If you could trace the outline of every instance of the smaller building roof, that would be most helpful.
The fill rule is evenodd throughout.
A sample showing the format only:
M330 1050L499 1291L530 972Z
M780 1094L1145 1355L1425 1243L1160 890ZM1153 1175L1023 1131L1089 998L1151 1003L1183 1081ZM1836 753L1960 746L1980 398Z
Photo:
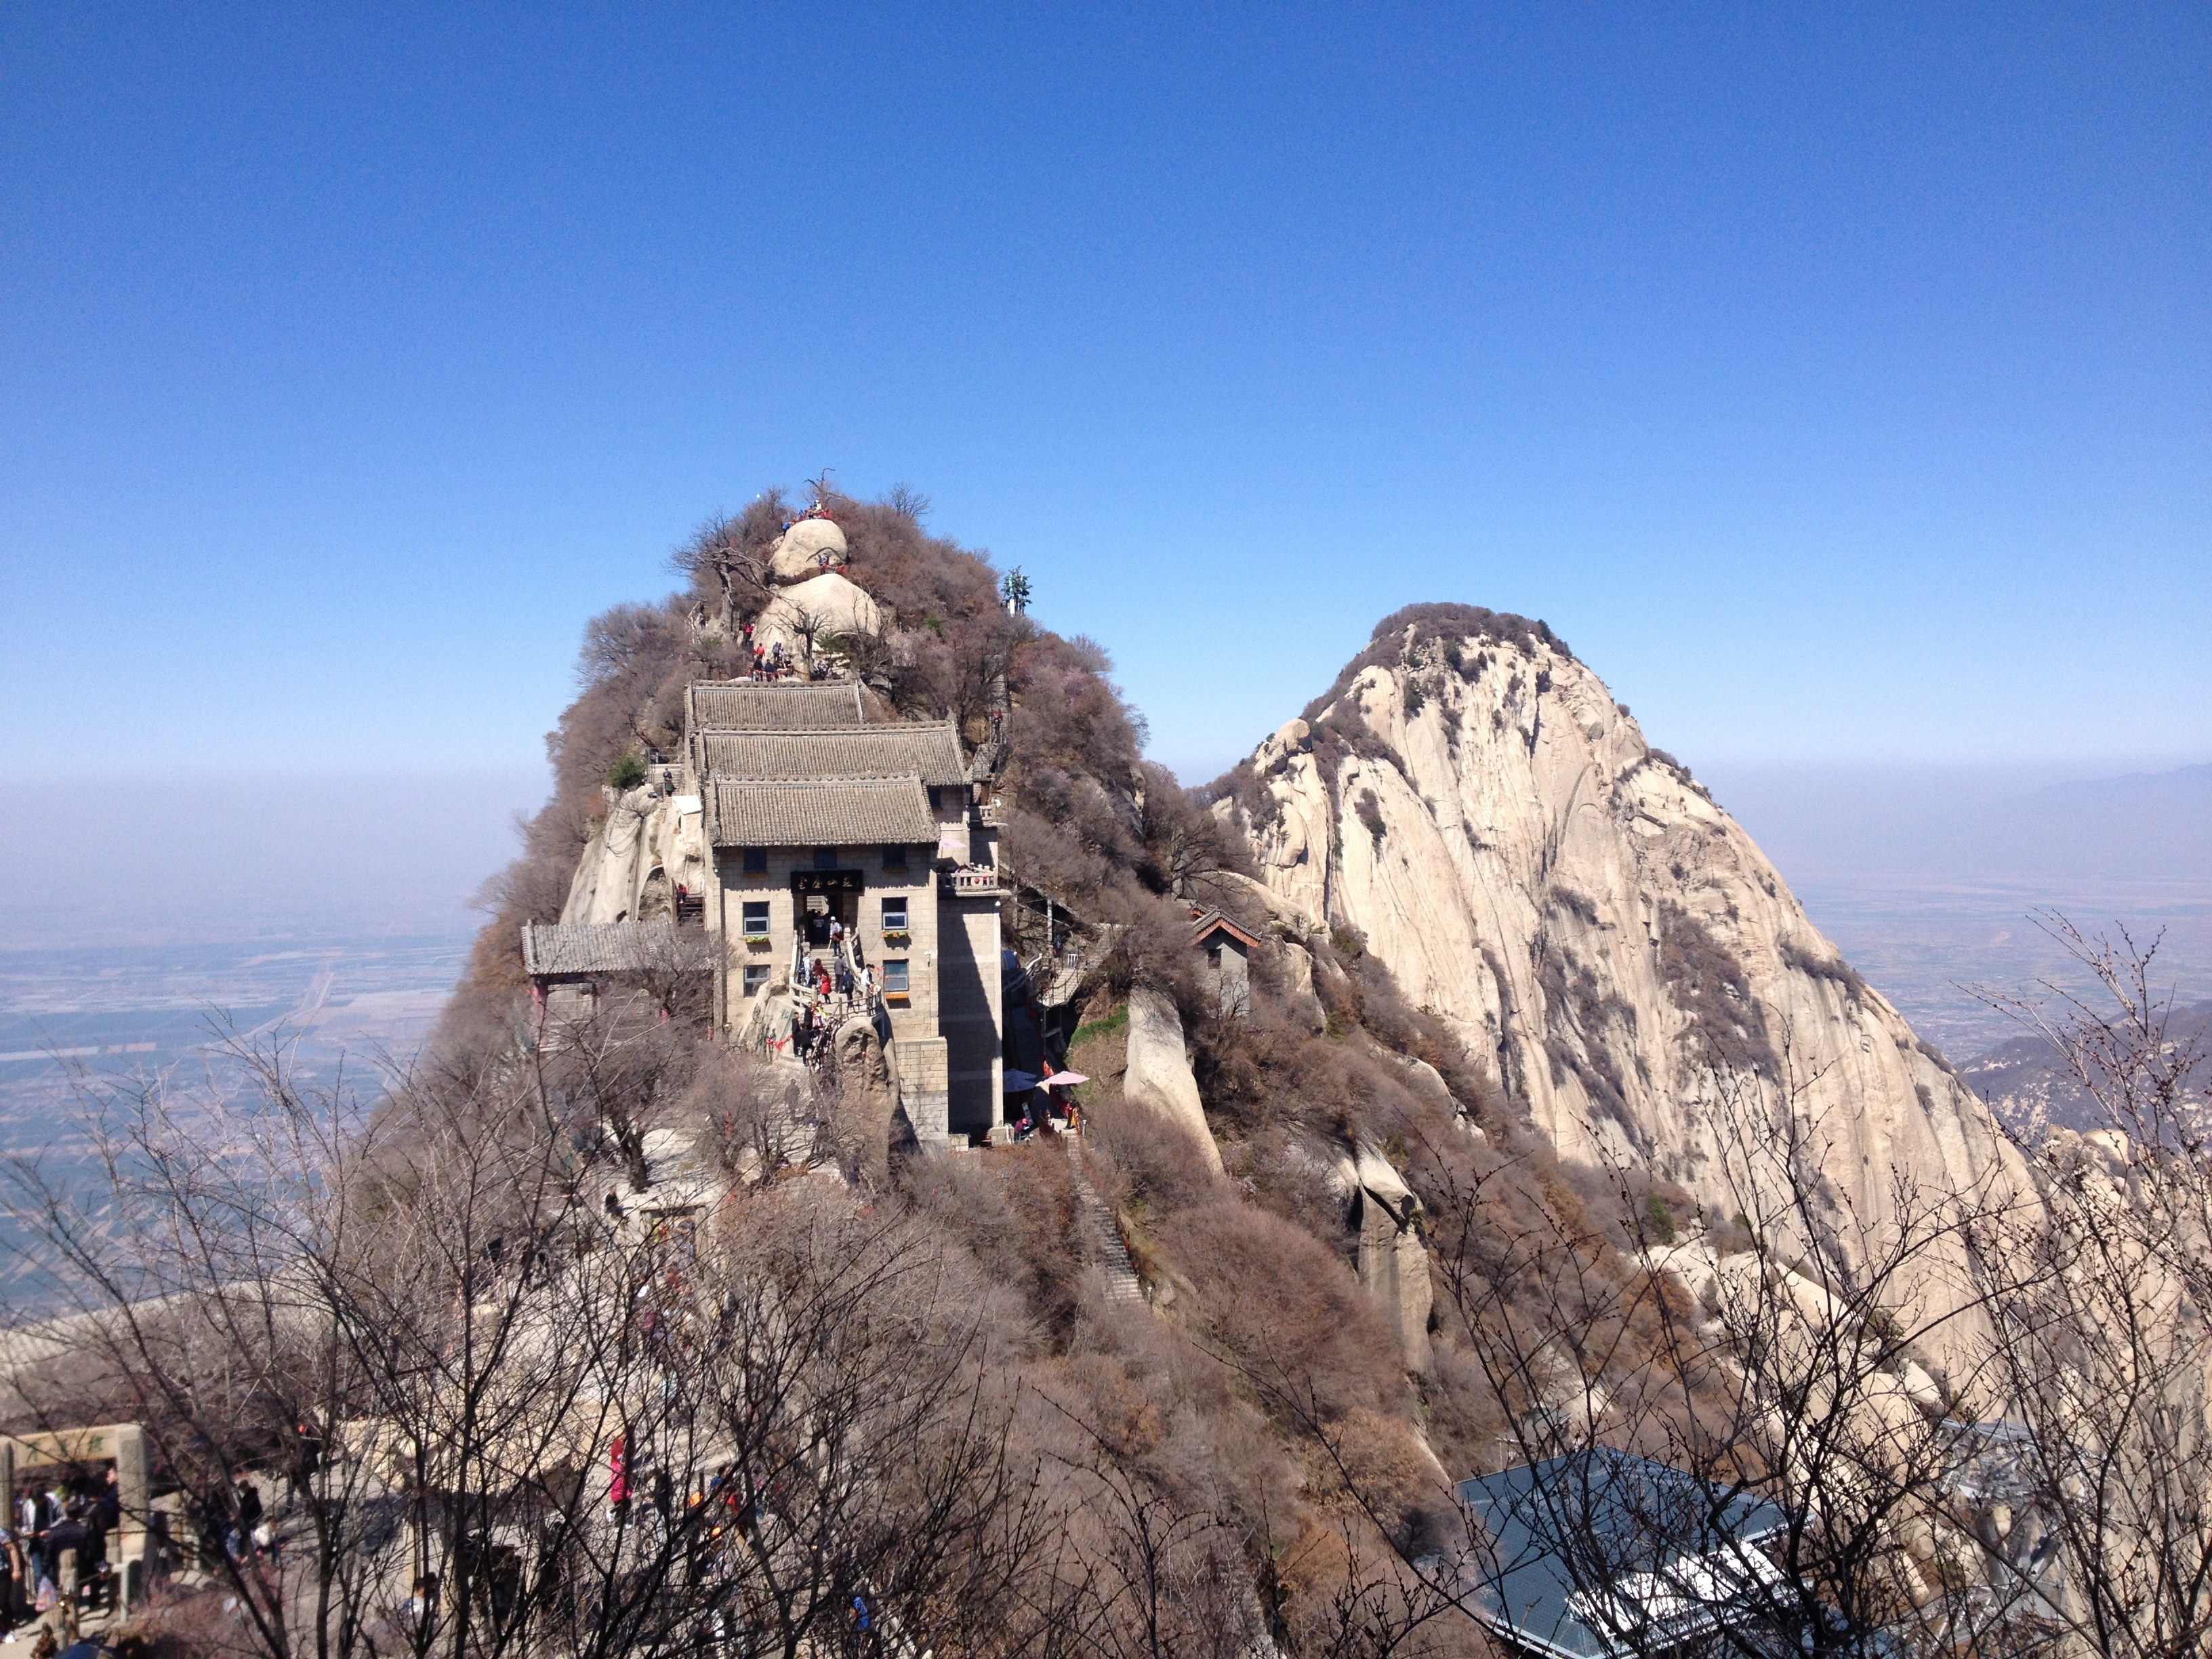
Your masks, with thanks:
M701 732L741 730L789 732L860 726L865 719L859 686L855 683L809 684L777 684L737 681L696 683L690 689L690 713L695 729Z
M918 776L927 786L958 786L967 781L958 740L951 721L878 724L830 730L710 732L702 738L706 769L714 781L892 778Z
M1939 1445L1945 1461L1939 1478L1950 1492L1971 1502L2016 1503L2038 1492L2044 1486L2034 1433L2024 1425L2005 1420L1971 1423L1946 1419L1936 1424Z
M680 961L673 924L662 921L586 924L525 924L521 930L526 972L533 978L543 978L638 972Z
M1556 1659L1613 1659L1623 1654L1677 1646L1725 1624L1735 1626L1753 1613L1760 1594L1781 1583L1780 1571L1753 1546L1786 1526L1787 1515L1773 1504L1612 1448L1597 1447L1462 1482L1460 1494L1488 1536L1479 1559L1475 1616L1516 1648Z
M1249 950L1258 946L1260 940L1229 919L1218 909L1208 909L1196 915L1193 923L1189 944L1194 947L1203 945L1209 938L1218 933L1224 933L1243 945Z
M708 787L707 834L714 847L909 845L938 841L939 825L918 776L897 778L712 782Z

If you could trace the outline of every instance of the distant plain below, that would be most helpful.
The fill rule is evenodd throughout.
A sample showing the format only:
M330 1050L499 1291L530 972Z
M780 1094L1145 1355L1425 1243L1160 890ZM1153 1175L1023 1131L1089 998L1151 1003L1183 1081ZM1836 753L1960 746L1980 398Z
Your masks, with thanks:
M2056 912L2091 936L2124 928L2140 945L2158 942L2155 978L2185 1003L2212 994L2212 764L2095 775L2057 775L2057 768L1714 767L1704 781L1773 860L1814 920L1863 977L1890 998L1922 1035L1962 1063L2021 1031L1981 994L2045 1000L2050 984L2082 992L2087 981L2040 921Z
M464 967L479 917L469 900L514 850L513 817L543 796L542 772L477 773L386 778L238 777L143 781L133 825L52 810L53 802L98 798L64 785L8 792L0 852L12 877L0 899L0 1146L17 1152L80 1141L70 1080L163 1076L200 1088L222 1080L221 1036L284 1042L303 1082L367 1088L419 1048ZM1975 990L2037 997L2042 980L2078 988L2081 979L2033 917L2060 911L2089 932L2124 925L2142 943L2160 937L2160 973L2185 1000L2212 994L2212 765L2086 779L2025 769L1717 767L1705 781L1773 859L1821 929L1925 1036L1962 1061L2017 1033Z

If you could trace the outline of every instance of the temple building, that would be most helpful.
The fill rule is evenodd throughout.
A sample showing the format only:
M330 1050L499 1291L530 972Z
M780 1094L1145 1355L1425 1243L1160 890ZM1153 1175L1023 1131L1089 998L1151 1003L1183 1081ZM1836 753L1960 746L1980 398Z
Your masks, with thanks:
M896 1103L924 1149L981 1140L1010 1115L1004 1090L1011 1065L1025 1095L1042 1061L1038 1022L1001 938L1002 882L989 744L972 761L951 720L900 720L854 679L843 642L879 635L883 619L874 599L845 574L849 553L843 531L817 509L790 524L771 550L769 597L744 625L750 670L744 678L693 682L685 690L682 753L646 757L643 780L605 787L605 815L594 823L558 921L523 926L520 964L535 991L541 1026L590 1013L611 997L659 996L665 1014L710 985L712 1020L719 1035L778 1064L824 1065L817 1032L837 1057L879 1047ZM696 636L720 635L703 604L690 619ZM1016 984L1017 1032L1007 1034L1008 983Z
M733 1042L763 1030L773 1003L823 969L835 977L841 964L872 991L860 1007L885 1036L902 1106L925 1147L987 1133L998 1119L1003 1079L1000 905L996 813L969 775L951 722L867 721L860 690L852 683L696 683L686 692L686 766L700 796L709 873L703 921L714 941L714 1021Z

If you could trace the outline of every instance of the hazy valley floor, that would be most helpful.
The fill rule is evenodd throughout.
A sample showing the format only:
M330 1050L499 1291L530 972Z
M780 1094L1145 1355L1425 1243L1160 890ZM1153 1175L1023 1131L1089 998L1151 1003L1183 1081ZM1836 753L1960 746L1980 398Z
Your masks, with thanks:
M543 787L531 775L337 787L281 823L246 813L266 792L174 787L161 803L178 835L148 887L103 906L70 875L82 849L29 810L12 812L5 840L23 884L0 906L0 1153L81 1146L70 1068L94 1079L159 1074L191 1089L210 1085L220 1027L285 1041L304 1080L373 1088L383 1060L405 1061L425 1038L464 964L475 925L465 897L505 856L508 807ZM2042 978L2067 980L2064 957L2031 920L2036 910L2060 909L2089 932L2122 922L2142 940L2163 931L2162 962L2184 1000L2212 995L2212 872L2201 830L2211 768L2058 785L2016 770L1982 773L1723 768L1715 789L1776 861L1819 926L1924 1036L1962 1062L2018 1033L1968 988L2034 995ZM304 853L332 837L351 882L336 892L320 877L330 866ZM416 805L434 795L450 810L442 820L424 819Z
M2212 990L2212 881L2090 882L1957 880L1925 877L1835 874L1800 881L1795 888L1813 919L1864 978L1890 998L1920 1034L1960 1063L2021 1032L2019 1026L1975 994L1976 988L2038 1000L2046 995L2043 981L2087 989L2057 945L2035 924L2034 913L2056 909L2093 934L2123 923L2141 944L2162 933L2160 958L2182 1002L2200 999Z
M125 945L0 951L0 1132L10 1151L61 1143L72 1135L64 1104L73 1073L94 1080L162 1073L189 1084L204 1079L225 1039L285 1042L301 1077L321 1084L337 1082L343 1069L371 1084L380 1058L410 1056L430 1029L465 959L470 939L454 935L347 937L195 944Z

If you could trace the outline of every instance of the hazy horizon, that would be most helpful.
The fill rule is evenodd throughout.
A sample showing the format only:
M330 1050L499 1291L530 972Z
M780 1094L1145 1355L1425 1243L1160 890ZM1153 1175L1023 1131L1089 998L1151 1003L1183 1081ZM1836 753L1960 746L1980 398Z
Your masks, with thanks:
M517 850L515 814L536 810L548 786L544 769L481 769L330 777L295 775L137 778L131 818L53 810L86 794L64 781L0 787L0 856L15 877L0 894L0 1012L18 1023L1 1053L46 1041L24 1021L41 1010L100 1018L108 994L158 1010L164 1042L176 1038L179 1018L228 997L264 1021L291 1011L313 1023L325 1049L349 1033L364 1043L420 1038L484 919L470 901ZM2092 929L2122 922L2146 939L2164 929L2166 969L2188 998L2212 994L2212 842L2201 830L2212 801L2212 765L2144 774L2121 759L2108 772L2081 763L2014 767L1705 766L1698 773L1773 861L1824 933L1931 1039L1963 1059L2002 1037L2003 1027L1962 985L2021 989L2063 966L2030 916L2056 908Z
M134 775L132 818L54 811L101 787L94 777L0 785L0 858L16 877L0 893L0 947L228 942L299 934L472 933L482 919L471 901L520 848L517 820L536 811L550 787L547 768L519 766L326 775L246 772ZM2212 793L2212 763L2150 769L2142 758L1970 766L1724 763L1704 766L1682 756L1795 886L1842 878L2078 882L2212 880L2212 843L2197 816ZM2172 799L2100 799L2138 784L2183 792Z

